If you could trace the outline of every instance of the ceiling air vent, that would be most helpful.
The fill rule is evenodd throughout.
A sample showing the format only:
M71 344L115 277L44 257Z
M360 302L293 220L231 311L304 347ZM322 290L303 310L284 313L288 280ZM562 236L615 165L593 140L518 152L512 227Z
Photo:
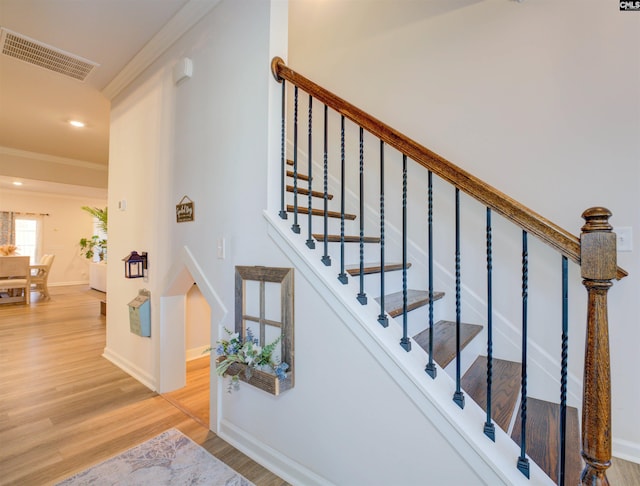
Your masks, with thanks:
M86 78L98 64L32 39L3 28L0 31L0 47L2 54L9 56L84 82Z

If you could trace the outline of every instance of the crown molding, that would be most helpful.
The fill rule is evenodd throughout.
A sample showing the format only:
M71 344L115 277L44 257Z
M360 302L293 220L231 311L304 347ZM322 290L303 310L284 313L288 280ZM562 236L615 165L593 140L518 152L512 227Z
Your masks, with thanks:
M85 168L104 172L108 172L108 167L106 164L102 164L81 160L62 157L41 153L22 150L8 147L0 146L0 156L5 156L18 157L41 161L45 162Z
M112 100L179 39L204 16L212 10L221 0L189 0L165 25L131 60L101 92L107 99Z

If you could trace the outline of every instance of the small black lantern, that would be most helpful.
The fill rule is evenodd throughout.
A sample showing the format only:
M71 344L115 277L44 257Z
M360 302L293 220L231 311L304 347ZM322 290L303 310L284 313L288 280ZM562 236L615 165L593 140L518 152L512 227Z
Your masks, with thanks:
M128 256L123 259L125 263L125 278L140 278L144 277L144 271L147 267L147 255L145 251L140 256L136 251L132 251Z

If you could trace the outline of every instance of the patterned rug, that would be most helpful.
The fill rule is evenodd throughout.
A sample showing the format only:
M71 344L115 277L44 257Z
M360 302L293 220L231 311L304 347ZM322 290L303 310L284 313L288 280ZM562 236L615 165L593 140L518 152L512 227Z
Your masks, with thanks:
M237 486L254 486L251 482L217 459L204 449L176 429L171 429L137 446L71 477L58 484L67 486L90 485L107 486L136 485L204 485Z

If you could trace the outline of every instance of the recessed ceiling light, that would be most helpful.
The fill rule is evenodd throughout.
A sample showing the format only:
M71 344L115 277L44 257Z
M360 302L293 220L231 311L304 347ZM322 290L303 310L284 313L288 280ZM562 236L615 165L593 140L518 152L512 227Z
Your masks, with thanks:
M72 126L80 128L85 127L85 123L84 123L80 121L74 120L70 120L69 122Z
M23 184L22 182L18 181L13 181L12 184L16 186L22 186Z

